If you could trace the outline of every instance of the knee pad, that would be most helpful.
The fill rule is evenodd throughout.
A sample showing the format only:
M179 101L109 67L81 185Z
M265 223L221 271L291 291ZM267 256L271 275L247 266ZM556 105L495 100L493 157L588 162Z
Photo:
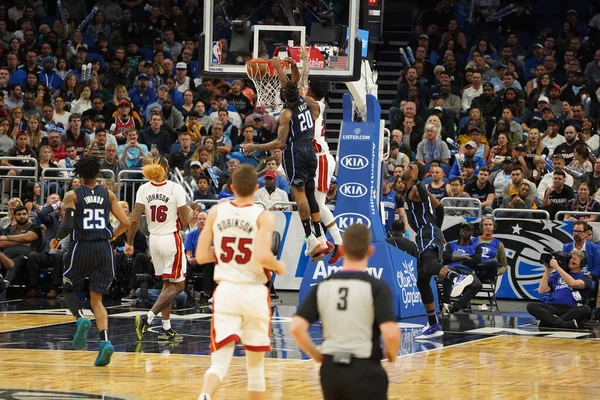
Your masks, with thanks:
M75 289L70 279L64 276L63 277L63 292L67 293L71 292L75 292Z
M247 390L254 392L266 392L266 383L264 369L264 353L246 351L246 367L248 379Z
M211 364L210 368L206 372L206 374L212 373L218 377L221 382L226 376L233 354L235 347L235 343L231 343L221 348L216 351L211 353Z
M306 188L306 195L309 205L311 214L319 213L319 205L316 200L315 195L314 189L310 189Z

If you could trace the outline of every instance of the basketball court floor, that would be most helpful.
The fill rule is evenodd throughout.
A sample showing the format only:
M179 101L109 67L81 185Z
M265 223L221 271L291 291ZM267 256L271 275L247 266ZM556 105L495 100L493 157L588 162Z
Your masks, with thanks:
M155 339L158 331L152 327L142 343L138 343L134 331L134 316L146 313L141 310L118 304L109 307L109 334L116 351L109 367L94 367L93 362L97 354L98 335L94 325L90 331L87 351L73 351L71 342L75 329L74 320L60 301L37 299L0 302L0 399L197 399L202 383L202 376L210 364L209 349L210 314L198 309L178 310L172 318L173 328L184 336L184 342L175 345L159 344ZM501 301L500 308L512 311L457 314L441 319L446 334L439 340L417 342L413 338L426 322L424 317L401 322L402 338L401 355L393 365L384 363L390 379L389 399L598 399L600 364L600 331L539 331L532 318L522 310L523 303L507 307ZM300 352L289 332L289 324L295 309L294 295L285 294L290 298L273 310L272 351L266 355L267 399L321 399L318 368ZM243 348L238 347L227 377L215 399L245 399L245 368ZM313 326L310 333L317 342L321 339L321 326Z

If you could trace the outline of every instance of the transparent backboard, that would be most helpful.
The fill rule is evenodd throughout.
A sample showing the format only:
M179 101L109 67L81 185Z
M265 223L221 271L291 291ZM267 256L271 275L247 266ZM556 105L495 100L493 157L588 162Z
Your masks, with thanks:
M204 0L204 32L200 38L200 68L202 76L246 77L246 61L255 58L269 59L273 57L284 58L288 56L300 61L300 46L309 45L311 49L309 59L311 76L318 77L332 81L342 81L357 80L360 73L361 43L358 38L359 0L342 0L330 3L321 1L317 7L313 0Z

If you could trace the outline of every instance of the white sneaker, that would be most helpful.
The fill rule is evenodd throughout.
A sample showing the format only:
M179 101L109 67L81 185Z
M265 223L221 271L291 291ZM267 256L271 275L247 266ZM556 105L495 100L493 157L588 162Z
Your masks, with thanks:
M305 256L307 256L321 252L327 249L327 245L326 244L319 241L314 235L315 234L312 234L307 238L305 240L306 245Z
M450 304L446 303L443 303L441 310L442 315L446 315L451 314L450 309Z

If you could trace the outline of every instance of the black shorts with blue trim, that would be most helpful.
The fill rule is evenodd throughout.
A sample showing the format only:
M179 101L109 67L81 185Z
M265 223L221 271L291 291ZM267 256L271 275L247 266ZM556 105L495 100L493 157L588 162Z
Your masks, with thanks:
M283 151L283 167L286 173L290 185L297 187L304 187L308 189L314 189L317 166L317 155L311 140L310 142L298 142L289 144Z
M95 241L79 241L72 244L65 263L63 278L63 282L69 281L76 291L82 291L85 280L89 276L89 290L98 293L106 293L113 281L115 276L114 269L114 258L112 248L108 240L97 240Z

